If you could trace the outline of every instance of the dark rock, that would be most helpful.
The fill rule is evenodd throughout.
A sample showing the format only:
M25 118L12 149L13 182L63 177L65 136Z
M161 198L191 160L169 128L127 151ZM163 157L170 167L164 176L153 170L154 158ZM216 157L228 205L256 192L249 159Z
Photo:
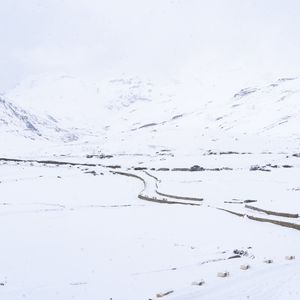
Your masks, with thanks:
M107 167L108 168L115 169L119 169L122 167L119 165L110 165L105 167Z
M206 154L204 155L217 155L218 153L211 150L208 150Z
M235 255L233 256L227 258L230 259L241 258L241 255Z
M250 167L250 171L264 171L269 172L272 170L266 169L266 167L264 166L254 165Z
M87 171L84 173L88 174L91 174L95 176L98 175L97 172L93 170L94 171Z
M244 203L252 203L257 202L257 200L244 200Z
M199 166L200 165L195 165L191 167L190 170L191 171L204 171L205 169L204 168Z
M248 252L244 250L235 249L233 252L235 255L244 256L248 256Z
M279 168L279 166L277 165L267 164L266 166L273 168Z

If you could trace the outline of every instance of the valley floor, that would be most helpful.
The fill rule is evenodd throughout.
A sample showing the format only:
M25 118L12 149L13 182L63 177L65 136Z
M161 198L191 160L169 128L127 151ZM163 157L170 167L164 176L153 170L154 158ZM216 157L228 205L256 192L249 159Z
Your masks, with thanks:
M269 171L250 171L247 164L252 164L252 160L262 164L270 160L286 164L284 156L236 157L244 164L231 170L188 172L147 170L147 172L121 168L120 170L142 177L145 182L133 177L123 176L104 166L106 162L94 166L80 165L60 165L31 162L0 161L0 234L1 238L0 273L0 299L11 300L27 299L34 300L98 299L129 300L155 299L169 292L163 299L191 300L202 299L299 299L300 264L298 258L300 247L298 230L248 219L249 215L296 224L300 224L299 219L265 214L245 207L244 200L255 200L251 205L262 209L295 214L299 213L299 173L298 158L291 158L292 168L274 168ZM157 191L174 196L204 198L200 201L177 199L177 204L169 204L170 198L164 196L166 203L144 201L137 196L143 193L157 200L161 199ZM226 166L226 157L214 159L208 157L206 163L208 167ZM216 208L231 210L246 216L241 217ZM229 276L225 278L217 277L217 272L228 272ZM249 270L241 270L241 265L250 265ZM291 260L287 260L286 256L296 256ZM181 205L187 202L199 205ZM204 285L194 285L203 281ZM215 166L211 165L209 161L214 161ZM270 265L264 262L271 259Z

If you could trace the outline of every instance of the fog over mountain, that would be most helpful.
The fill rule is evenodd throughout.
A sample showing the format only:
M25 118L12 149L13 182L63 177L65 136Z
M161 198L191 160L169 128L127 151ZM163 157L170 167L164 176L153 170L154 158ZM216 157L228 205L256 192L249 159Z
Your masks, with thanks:
M263 1L255 0L242 1L236 0L223 1L219 0L206 1L200 0L157 0L149 1L131 0L127 1L67 0L4 0L1 4L0 16L1 20L0 78L1 80L0 91L6 91L27 77L43 73L67 74L82 77L106 78L124 73L165 80L197 80L204 85L213 83L223 86L234 80L238 84L255 83L259 80L273 80L278 77L297 75L300 59L299 55L300 41L298 30L300 23L298 16L300 5L298 0L267 0Z

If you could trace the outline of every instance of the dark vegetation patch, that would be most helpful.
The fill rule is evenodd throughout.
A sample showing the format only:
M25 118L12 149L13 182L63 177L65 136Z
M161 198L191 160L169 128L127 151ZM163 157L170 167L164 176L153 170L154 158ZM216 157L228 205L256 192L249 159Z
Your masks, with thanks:
M99 155L86 155L86 158L90 159L91 158L104 159L108 159L113 158L113 155L97 154Z
M267 164L262 166L258 165L253 165L250 167L250 171L261 171L270 172L271 170L267 168L293 168L293 166L291 165L280 165L282 166L278 165Z
M245 152L229 151L221 151L219 152L211 150L209 150L203 155L245 155L249 154L247 155L254 154L250 152Z
M139 171L146 170L149 168L145 167L134 167L133 169Z
M180 171L191 172L208 171L226 171L233 170L233 169L228 167L212 168L205 168L201 166L197 165L193 165L192 167L176 167L171 170L174 171Z

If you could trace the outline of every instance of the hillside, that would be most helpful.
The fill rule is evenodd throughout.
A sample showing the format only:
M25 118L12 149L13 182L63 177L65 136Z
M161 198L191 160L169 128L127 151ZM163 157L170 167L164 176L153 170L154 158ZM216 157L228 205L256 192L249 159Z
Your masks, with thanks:
M192 86L195 92L186 88L184 84L176 83L157 84L153 81L134 78L122 78L96 82L89 82L76 78L62 76L60 77L48 77L22 84L5 96L35 112L35 116L29 115L24 111L20 118L11 113L15 110L10 106L2 104L6 115L9 107L10 114L15 118L5 123L11 123L16 133L21 133L18 127L32 137L42 136L50 140L75 141L76 137L68 134L67 130L59 128L78 128L89 133L94 138L90 141L98 140L98 144L108 152L112 151L118 142L118 151L133 152L147 152L154 148L169 148L191 153L204 149L219 149L228 146L231 150L244 148L244 151L254 150L261 151L269 147L283 150L284 144L288 145L291 141L299 139L298 125L300 121L300 107L299 102L300 80L296 78L280 78L273 82L258 86L247 86L240 89L233 89L226 100L220 95L214 95L198 93L198 87ZM81 135L80 143L84 140L89 141L89 136ZM182 100L183 94L192 95ZM292 145L297 150L298 143ZM5 130L14 130L7 126ZM36 116L41 116L39 120Z

